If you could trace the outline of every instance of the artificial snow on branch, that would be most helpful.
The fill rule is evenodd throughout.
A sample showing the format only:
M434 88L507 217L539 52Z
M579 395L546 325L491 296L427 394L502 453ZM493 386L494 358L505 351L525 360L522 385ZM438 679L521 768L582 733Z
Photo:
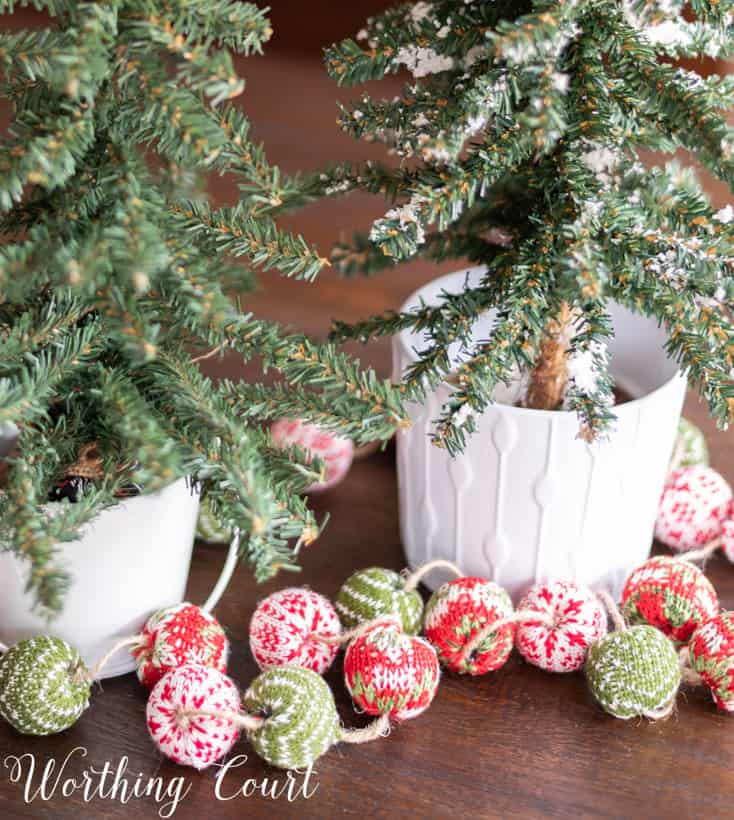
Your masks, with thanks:
M401 162L398 169L376 164L325 171L321 187L312 179L304 189L308 196L339 195L360 189L385 196L390 205L369 231L335 247L331 261L346 275L378 272L419 254L431 260L466 259L487 269L480 283L459 296L442 294L438 306L334 325L333 339L360 339L413 329L426 339L417 360L406 375L406 396L417 397L446 378L454 390L434 428L435 443L459 451L500 381L522 383L527 405L576 410L582 438L590 441L604 435L615 418L606 344L612 332L605 305L610 298L659 320L669 333L669 348L723 427L734 417L733 240L734 210L713 212L690 174L673 165L645 171L638 158L643 148L670 153L684 147L724 182L734 184L734 132L723 113L734 104L734 82L672 65L669 57L722 57L734 47L734 17L732 1L552 0L483 3L438 0L398 5L369 20L361 33L326 50L327 71L341 85L353 85L407 69L412 75L401 96L385 101L366 93L340 113L341 128L357 138L384 143ZM492 336L479 343L471 338L471 322L490 308L496 315ZM462 352L456 362L447 351L459 341Z
M272 32L264 12L251 3L217 0L75 2L71 0L35 0L33 5L51 16L49 29L0 35L0 82L15 115L9 133L0 144L0 422L18 427L18 449L8 459L8 481L0 496L3 543L30 562L29 583L43 611L58 612L69 580L56 558L57 543L77 538L80 527L117 500L120 489L134 485L149 493L186 474L204 487L210 507L224 529L241 531L241 551L260 580L283 568L295 568L298 548L317 537L321 528L301 492L318 477L319 463L308 464L304 451L279 452L263 425L278 413L322 423L362 442L389 437L404 420L401 392L328 344L317 344L254 316L241 306L259 270L310 280L329 262L301 237L279 228L271 215L305 197L300 184L268 164L262 145L252 142L247 118L232 102L244 88L231 55L259 53ZM74 502L58 501L49 515L49 495L83 446L95 441L104 465L104 477ZM203 376L197 363L223 350L277 372L277 385L217 383ZM242 193L235 206L213 209L202 192L204 174L230 174ZM12 13L16 3L0 1L0 13Z

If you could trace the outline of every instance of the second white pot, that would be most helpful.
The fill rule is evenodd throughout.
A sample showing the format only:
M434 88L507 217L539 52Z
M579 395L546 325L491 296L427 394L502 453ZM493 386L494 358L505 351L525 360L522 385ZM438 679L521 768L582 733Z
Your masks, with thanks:
M58 561L71 575L71 586L65 597L63 610L59 617L47 624L33 609L34 598L26 592L27 563L11 552L0 553L0 641L8 645L36 634L54 634L75 646L88 666L93 666L121 639L135 635L154 611L181 602L185 596L199 504L199 495L181 478L157 492L127 499L104 511L83 528L82 536L78 540L58 545ZM234 569L237 547L236 537L217 585L204 606L209 609L215 605ZM134 670L135 663L129 652L120 651L110 661L101 677L113 677Z
M655 322L610 304L616 337L610 342L611 370L618 384L636 399L615 407L617 422L608 441L590 446L578 438L579 421L574 412L530 410L496 402L477 420L478 430L469 439L464 453L454 458L430 443L430 425L451 393L450 385L442 384L423 404L410 406L412 427L397 436L401 534L411 568L437 557L454 561L465 573L490 578L508 590L515 600L534 582L562 577L619 595L626 576L649 555L656 512L675 437L687 384L663 349L665 336ZM439 278L417 292L402 309L415 308L421 299L435 304L441 291L461 292L468 274L470 286L483 272L474 269ZM394 339L394 376L399 379L424 343L421 338L405 332ZM491 316L486 316L476 329L476 338L486 338L491 329ZM426 579L432 589L447 578L437 570Z

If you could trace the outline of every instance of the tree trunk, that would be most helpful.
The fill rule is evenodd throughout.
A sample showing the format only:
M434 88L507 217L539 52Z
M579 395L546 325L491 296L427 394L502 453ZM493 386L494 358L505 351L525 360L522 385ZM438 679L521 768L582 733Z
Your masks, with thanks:
M571 336L573 313L568 303L563 302L558 316L550 321L546 328L546 337L541 344L538 362L531 372L525 402L526 407L535 409L554 410L560 408L568 379L567 356Z

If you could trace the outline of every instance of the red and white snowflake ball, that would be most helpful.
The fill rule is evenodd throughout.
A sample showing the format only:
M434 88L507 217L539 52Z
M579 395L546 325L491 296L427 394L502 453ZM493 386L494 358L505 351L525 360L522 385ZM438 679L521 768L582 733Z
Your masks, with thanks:
M142 630L139 643L130 651L135 656L138 679L149 688L153 687L166 673L187 663L195 663L213 667L222 673L226 672L229 646L224 630L215 617L193 604L183 603L154 613L148 620Z
M732 512L732 490L722 476L710 467L695 465L676 470L668 477L660 502L655 528L655 537L670 548L677 550L687 550L702 546L719 534L724 521L730 517Z
M187 664L166 674L151 691L146 708L147 726L152 739L164 755L178 764L204 769L223 757L233 746L239 734L238 726L224 718L193 714L198 710L239 713L239 694L236 686L230 679L214 668L195 664Z
M734 563L734 519L729 519L722 524L721 536L722 542L721 546L722 550L730 562Z
M250 625L250 647L258 666L263 670L285 665L296 665L321 674L327 671L337 654L339 646L318 640L317 634L332 637L340 635L341 625L335 609L325 597L305 588L289 588L275 592L260 602L253 615Z
M516 646L521 655L530 663L547 671L560 673L575 671L584 665L588 648L607 632L607 617L604 608L593 592L572 582L559 580L536 584L530 588L518 606L519 611L529 610L552 616L553 626L530 620L520 622L517 627Z
M428 708L437 690L440 673L438 658L432 646L422 638L404 633L397 624L375 626L349 644L344 659L344 671L345 683L357 708L371 715L389 714L394 720L404 720L416 717Z
M285 449L297 445L304 449L312 457L319 457L326 467L326 473L323 481L314 483L308 488L307 492L323 491L340 482L346 475L352 463L354 447L351 441L334 433L323 430L316 425L308 424L300 420L281 419L272 424L270 432L275 445Z

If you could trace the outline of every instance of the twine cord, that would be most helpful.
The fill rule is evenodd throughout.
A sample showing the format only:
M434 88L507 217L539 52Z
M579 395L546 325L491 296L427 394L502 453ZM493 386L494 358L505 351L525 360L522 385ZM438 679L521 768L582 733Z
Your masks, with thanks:
M176 721L180 728L185 729L189 726L191 719L198 717L213 718L228 722L247 731L254 731L260 728L266 722L266 718L256 715L225 710L209 709L179 709L176 713Z
M340 740L347 743L356 744L363 744L387 736L390 730L390 721L389 714L384 714L364 728L358 729L342 729L340 735Z
M457 578L464 577L464 574L454 563L444 559L436 559L420 566L419 568L405 578L403 586L403 591L411 591L417 588L424 576L435 569L446 569L453 573Z
M462 649L461 656L462 660L469 660L480 645L494 633L507 626L520 623L536 623L551 628L556 627L556 621L550 614L534 610L518 610L511 615L491 622L485 625Z
M108 651L92 669L79 668L73 677L74 684L80 684L84 682L91 683L97 678L110 661L114 655L122 649L128 647L141 646L142 635L139 634L134 636L130 636L121 640Z
M624 632L629 628L616 603L607 590L602 589L596 592L596 596L602 603L606 609L614 626L614 631Z
M395 625L402 629L402 622L400 618L397 614L386 614L362 623L350 630L341 633L337 635L327 635L319 633L312 633L310 637L320 642L331 645L343 645L365 634L374 627L382 624L386 625L390 624Z
M675 560L691 562L700 561L704 562L723 545L723 538L720 536L715 538L703 547L699 549L687 551L676 556Z

